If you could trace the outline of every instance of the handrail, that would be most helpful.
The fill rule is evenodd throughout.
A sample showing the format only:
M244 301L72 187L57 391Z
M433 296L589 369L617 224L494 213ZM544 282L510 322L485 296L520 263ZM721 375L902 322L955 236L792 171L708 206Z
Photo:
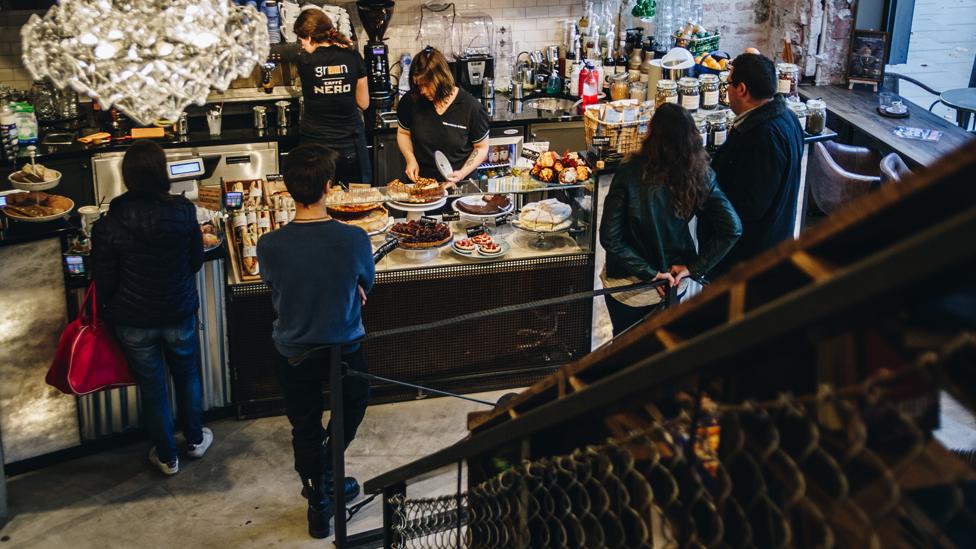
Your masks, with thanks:
M687 306L664 317L680 321L681 311L694 311L725 292L743 290L747 276L760 276L786 264L800 263L811 282L789 290L746 311L726 323L673 342L665 351L648 356L631 354L631 358L588 382L586 388L528 410L520 410L514 419L492 425L444 449L370 479L363 487L371 494L408 481L448 465L483 454L506 443L608 407L630 395L696 374L716 374L738 368L732 359L775 338L794 333L820 321L852 319L857 308L893 294L903 299L926 299L926 293L908 291L976 257L976 242L967 235L976 234L976 202L962 198L974 196L970 183L976 169L976 141L946 156L941 162L896 186L889 186L838 211L829 226L818 226L796 242L787 242L767 252L748 265L742 265ZM845 259L845 266L824 264L809 254L829 243L836 248L849 247L867 234L878 235L894 224L889 237L878 240L875 248ZM903 226L904 214L912 200L926 206L910 232ZM653 336L644 322L628 340ZM938 212L930 207L947 200L950 206ZM566 368L550 377L566 380ZM600 354L603 361L611 359L607 352Z
M740 322L726 324L688 340L666 352L647 357L590 385L585 391L574 393L531 410L511 421L487 429L434 453L370 479L364 485L364 492L374 493L491 450L504 444L612 405L624 397L694 374L716 374L744 367L742 363L731 366L729 358L755 348L769 339L793 332L819 320L844 316L845 312L931 279L932 274L944 271L969 258L976 257L976 239L964 237L976 233L976 206L931 227L926 231L861 260L851 267L820 283L807 286L787 298L777 300L756 309ZM874 284L864 285L864 280L871 280Z

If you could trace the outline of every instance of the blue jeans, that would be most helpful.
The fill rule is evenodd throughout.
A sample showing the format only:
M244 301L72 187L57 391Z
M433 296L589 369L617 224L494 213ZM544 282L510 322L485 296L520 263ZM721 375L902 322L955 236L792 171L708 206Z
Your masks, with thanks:
M162 462L169 462L178 457L174 437L174 423L168 391L167 365L174 381L177 403L181 418L181 428L188 444L199 444L202 440L202 392L200 371L198 365L198 338L196 317L192 316L179 324L167 327L150 329L116 325L116 334L127 359L129 367L139 387L143 422Z

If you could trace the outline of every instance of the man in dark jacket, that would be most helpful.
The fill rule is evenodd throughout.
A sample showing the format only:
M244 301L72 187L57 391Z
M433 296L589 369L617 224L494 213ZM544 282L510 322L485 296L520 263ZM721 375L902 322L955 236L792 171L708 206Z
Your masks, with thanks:
M746 261L783 240L793 237L797 203L804 132L782 97L776 94L776 71L771 59L755 54L742 54L734 60L729 79L729 98L731 109L737 115L725 143L713 157L712 164L720 186L731 202L742 221L742 237L714 270L715 275L726 271L735 263Z
M189 456L201 458L213 440L213 433L202 425L202 393L198 359L197 313L198 303L195 275L203 263L202 237L194 205L183 197L170 196L165 155L159 145L149 141L136 141L125 154L122 164L123 179L128 191L111 201L109 213L93 226L93 271L99 308L113 324L131 371L140 389L143 421L154 445L149 454L149 461L166 475L179 472L172 413L167 388L167 365L173 378Z

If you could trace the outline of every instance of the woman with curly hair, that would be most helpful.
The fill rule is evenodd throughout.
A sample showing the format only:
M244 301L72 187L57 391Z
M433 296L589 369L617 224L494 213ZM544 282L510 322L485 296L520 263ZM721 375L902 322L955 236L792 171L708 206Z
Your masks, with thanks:
M691 115L679 105L663 104L651 120L651 129L640 151L620 166L613 179L604 207L599 239L606 251L606 265L600 276L606 288L664 279L683 296L688 278L704 276L731 248L741 234L741 222L728 199L718 186ZM653 289L639 289L607 295L606 300L615 336L660 307L665 287ZM701 241L697 250L688 223L696 216L713 230L711 236Z

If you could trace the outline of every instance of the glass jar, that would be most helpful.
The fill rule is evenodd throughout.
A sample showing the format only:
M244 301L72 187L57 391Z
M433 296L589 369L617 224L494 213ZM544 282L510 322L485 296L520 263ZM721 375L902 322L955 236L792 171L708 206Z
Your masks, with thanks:
M807 114L807 107L804 103L800 102L788 102L789 107L794 114L797 118L799 122L801 127L804 131L806 130Z
M662 79L657 82L656 89L656 97L655 106L658 107L665 103L679 103L677 83L673 80L667 79Z
M691 112L696 112L700 105L700 97L699 82L697 78L691 77L684 77L679 80L678 85L678 93L680 104L685 108Z
M728 132L728 126L727 117L724 112L715 112L707 115L708 133L707 146L710 151L716 151L726 140Z
M647 99L647 87L646 83L638 81L630 83L629 91L631 99L643 102Z
M719 102L719 76L712 74L704 74L699 77L701 100L701 108L705 110L714 110L718 108Z
M789 97L795 97L797 94L797 89L799 78L799 69L797 65L790 63L778 63L776 66L778 75L777 86L777 92Z
M727 125L730 128L732 128L735 120L736 118L736 114L730 109L726 111Z
M697 129L701 138L703 148L708 146L708 134L709 136L706 114L697 112L692 115Z
M729 71L721 71L718 76L719 78L719 104L728 107L730 103L728 98L729 76Z
M610 88L610 97L613 101L630 98L630 87L628 84L628 77L626 73L619 74L615 74L612 78L612 82Z
M806 102L807 111L806 132L812 135L820 135L824 130L826 126L827 111L825 101L818 99L811 99Z

